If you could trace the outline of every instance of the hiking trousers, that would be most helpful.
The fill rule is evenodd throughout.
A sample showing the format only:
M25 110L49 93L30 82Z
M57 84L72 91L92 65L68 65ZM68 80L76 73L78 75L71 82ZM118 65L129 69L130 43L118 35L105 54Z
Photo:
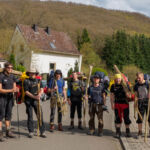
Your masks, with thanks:
M91 130L95 130L95 113L97 115L98 121L98 131L101 132L102 132L103 126L103 112L102 105L101 104L91 103L89 107L89 114L90 118L89 123L89 129Z
M50 120L50 124L54 124L54 121L56 108L57 105L58 119L58 124L62 123L62 113L60 104L57 102L57 98L58 97L55 96L51 97L51 99L50 106L51 104L50 108L51 106ZM62 98L61 96L60 98Z
M34 132L34 128L33 115L33 108L34 110L34 111L38 119L39 119L39 115L37 115L38 105L38 104L37 100L29 99L27 100L25 100L26 110L26 111L28 118L27 123L28 131L30 132ZM41 127L39 123L40 130L41 135L45 130L45 126L43 120L43 114L41 106L40 105L41 113Z
M6 121L10 121L11 119L12 113L12 109L14 104L13 99L13 94L5 94L7 95L2 94L4 95L0 95L0 121L1 121L5 118Z
M70 112L70 118L73 119L74 119L76 108L77 108L78 119L81 119L82 117L82 101L71 101Z

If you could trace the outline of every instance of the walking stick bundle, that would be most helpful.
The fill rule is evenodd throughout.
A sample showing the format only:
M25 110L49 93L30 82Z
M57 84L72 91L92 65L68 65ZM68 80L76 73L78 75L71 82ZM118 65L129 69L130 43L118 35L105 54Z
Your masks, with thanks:
M14 70L12 70L12 74L19 75L21 76L22 74L22 72ZM3 72L4 69L2 68L0 68L0 72Z
M60 98L59 92L57 87L56 92L57 98L57 103L60 107L61 108L60 112L62 112L62 115L65 115L67 111L67 106L64 102L63 104L63 98ZM55 85L57 86L57 81L55 79Z
M83 126L86 127L86 118L85 120L86 114L86 109L87 101L85 97L83 100ZM90 68L89 73L88 82L87 83L85 92L86 98L88 95L88 89L90 81L90 77L92 72L93 66L89 66L89 70Z

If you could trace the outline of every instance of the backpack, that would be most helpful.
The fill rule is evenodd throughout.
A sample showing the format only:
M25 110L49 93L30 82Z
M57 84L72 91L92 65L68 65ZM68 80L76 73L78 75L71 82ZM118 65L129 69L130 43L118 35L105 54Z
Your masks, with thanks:
M81 88L82 84L80 80L77 81L79 82L74 83L72 82L74 81L70 82L71 90L71 95L74 96L81 97L82 95L82 89Z
M27 73L23 72L21 78L20 76L20 80L19 78L16 83L16 87L20 88L19 89L19 91L16 96L17 102L18 104L22 104L20 103L24 102L24 100L25 94L23 84L24 86L24 80L30 78L25 74Z
M144 80L148 82L150 81L150 75L148 74L144 74Z

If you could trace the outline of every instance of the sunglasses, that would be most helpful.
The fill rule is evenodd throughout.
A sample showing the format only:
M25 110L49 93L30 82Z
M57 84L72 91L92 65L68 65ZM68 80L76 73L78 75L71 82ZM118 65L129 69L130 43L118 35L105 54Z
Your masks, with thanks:
M7 69L13 69L13 67L7 67Z

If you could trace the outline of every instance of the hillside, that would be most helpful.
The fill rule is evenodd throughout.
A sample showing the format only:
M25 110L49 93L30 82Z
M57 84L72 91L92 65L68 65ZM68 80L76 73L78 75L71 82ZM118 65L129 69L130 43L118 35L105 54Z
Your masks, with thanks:
M133 34L138 33L138 34L142 33L150 37L150 18L140 14L136 13L132 13L120 11L108 10L92 6L88 6L75 4L71 3L55 2L44 2L24 0L20 1L13 0L11 1L0 1L0 51L3 52L7 51L11 38L15 28L16 24L25 24L29 25L36 24L41 27L45 27L48 26L53 29L59 31L64 31L70 35L75 44L77 43L77 37L81 32L83 28L87 29L92 40L92 43L96 51L100 51L103 47L104 42L104 38L109 35L120 29L126 30L127 33Z

